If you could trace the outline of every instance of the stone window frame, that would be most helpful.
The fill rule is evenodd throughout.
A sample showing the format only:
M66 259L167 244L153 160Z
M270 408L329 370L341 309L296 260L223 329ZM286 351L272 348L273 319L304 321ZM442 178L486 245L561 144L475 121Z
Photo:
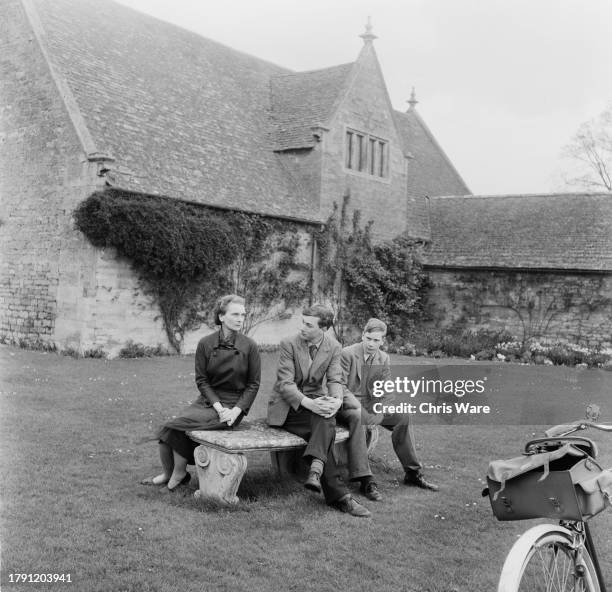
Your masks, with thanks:
M385 180L389 180L389 156L390 144L388 140L375 135L366 133L351 127L346 127L344 135L344 169L350 173L364 175L371 179Z

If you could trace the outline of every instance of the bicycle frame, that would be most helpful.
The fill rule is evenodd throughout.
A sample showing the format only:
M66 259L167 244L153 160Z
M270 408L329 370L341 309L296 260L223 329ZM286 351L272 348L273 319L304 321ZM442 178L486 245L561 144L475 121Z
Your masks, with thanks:
M574 545L577 550L580 546L584 546L590 557L600 585L600 592L607 592L597 552L594 544L589 526L587 522L577 521L560 521L559 525L571 534L574 541Z
M594 566L597 577L599 581L600 587L601 592L606 592L606 586L604 581L602 572L598 557L592 538L590 530L588 523L583 523L584 527L585 539L585 547L590 556Z
M561 425L550 428L545 433L548 438L557 438L561 439L577 431L593 428L603 431L608 432L612 431L612 426L595 423L600 410L596 407L587 411L588 420L579 421L573 424ZM599 581L601 592L606 592L606 588L597 552L594 544L589 526L587 522L571 523L570 531L576 531L576 524L582 525L584 534L584 545L591 558L594 567ZM597 457L597 447L595 446L593 452L593 457ZM562 521L561 525L568 524Z

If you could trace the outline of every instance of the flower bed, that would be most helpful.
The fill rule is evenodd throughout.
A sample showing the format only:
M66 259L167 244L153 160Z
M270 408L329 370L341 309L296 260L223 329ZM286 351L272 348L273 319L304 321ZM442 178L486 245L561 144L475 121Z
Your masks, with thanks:
M529 341L525 343L518 341L504 331L492 331L483 329L476 331L442 331L437 329L414 331L409 342L398 338L388 345L388 352L406 355L440 357L459 357L477 360L495 360L520 363L593 367L603 367L612 363L612 349L590 348L562 340L542 339Z

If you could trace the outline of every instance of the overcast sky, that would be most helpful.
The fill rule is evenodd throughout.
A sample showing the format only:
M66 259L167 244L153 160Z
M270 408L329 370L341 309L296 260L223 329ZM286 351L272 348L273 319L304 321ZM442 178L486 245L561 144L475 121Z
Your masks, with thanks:
M123 4L194 31L209 38L296 71L322 68L355 60L363 43L358 36L371 15L376 49L394 108L404 110L413 85L420 104L416 107L474 194L541 193L561 189L560 173L565 165L559 154L581 122L596 117L612 100L612 0L165 0L120 0Z

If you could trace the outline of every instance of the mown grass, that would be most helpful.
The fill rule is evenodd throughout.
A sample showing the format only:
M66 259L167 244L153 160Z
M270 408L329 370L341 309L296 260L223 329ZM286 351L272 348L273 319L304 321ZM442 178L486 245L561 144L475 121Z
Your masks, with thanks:
M278 590L329 591L359 590L441 592L494 589L504 557L517 536L535 522L499 523L492 516L488 501L480 496L488 460L517 455L523 442L537 430L530 426L416 426L417 444L429 478L442 485L437 495L401 485L402 473L386 432L382 432L373 468L385 498L381 504L368 503L375 516L366 521L334 512L292 480L279 481L270 468L268 454L249 455L249 471L239 492L242 502L230 509L194 500L195 480L177 492L139 485L139 480L158 471L157 445L148 439L157 425L195 397L192 356L121 360L81 359L0 346L2 368L1 407L2 587L7 590L129 591L134 592ZM559 399L599 401L609 422L612 417L612 373L602 371L577 369L488 364L505 398L520 392L545 406ZM592 522L608 582L612 582L612 511L606 512ZM9 584L9 573L71 573L73 584ZM277 354L264 354L264 382L251 416L263 416L274 375ZM612 466L612 438L593 433L600 445L605 466ZM396 363L411 363L411 359L395 357Z

